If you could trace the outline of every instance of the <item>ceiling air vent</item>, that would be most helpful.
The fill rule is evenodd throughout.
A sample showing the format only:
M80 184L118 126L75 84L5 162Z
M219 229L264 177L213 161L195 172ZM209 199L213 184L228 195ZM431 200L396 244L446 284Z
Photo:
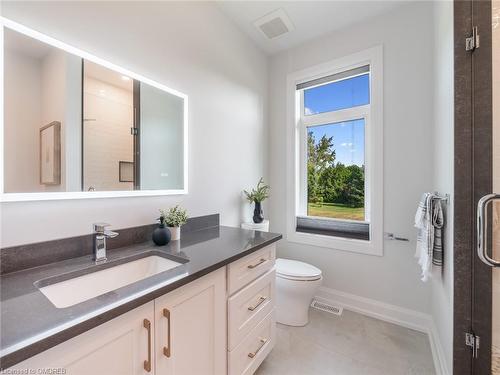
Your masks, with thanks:
M291 21L286 14L283 9L278 9L260 18L254 22L254 24L258 30L264 34L268 39L273 39L283 35L293 30L294 27Z

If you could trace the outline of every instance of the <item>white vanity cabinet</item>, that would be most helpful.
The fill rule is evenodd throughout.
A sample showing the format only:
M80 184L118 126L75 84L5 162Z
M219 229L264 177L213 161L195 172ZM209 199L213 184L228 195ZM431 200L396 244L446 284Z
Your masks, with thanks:
M155 347L156 375L192 375L196 374L211 375L226 374L226 276L225 267L155 300Z
M16 369L20 372L11 373L30 374L49 373L49 369L64 369L66 375L147 375L146 365L153 365L153 356L149 354L148 349L151 348L154 323L154 300L69 340L20 363L7 370Z
M220 375L228 374L233 375L252 374L271 350L275 342L274 297L275 276L274 272L275 246L271 245L259 250L122 315L11 367L25 373L47 373L47 369L63 369L66 375Z
M12 369L26 369L28 374L47 369L64 369L66 375L189 375L197 374L217 375L226 373L226 321L226 271L224 267L105 323L54 347L16 365Z

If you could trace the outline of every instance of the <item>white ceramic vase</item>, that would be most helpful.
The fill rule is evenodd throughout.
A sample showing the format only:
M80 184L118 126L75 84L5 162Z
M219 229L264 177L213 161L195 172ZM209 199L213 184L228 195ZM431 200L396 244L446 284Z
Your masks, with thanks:
M172 241L181 239L180 238L180 227L168 227L171 233L171 239Z

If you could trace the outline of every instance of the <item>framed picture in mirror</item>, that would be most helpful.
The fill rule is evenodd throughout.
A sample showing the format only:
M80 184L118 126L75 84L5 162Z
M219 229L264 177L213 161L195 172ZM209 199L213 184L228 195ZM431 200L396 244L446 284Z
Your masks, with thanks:
M57 121L54 121L40 128L39 145L40 155L39 153L40 171L40 183L44 185L59 185L61 182L61 123Z

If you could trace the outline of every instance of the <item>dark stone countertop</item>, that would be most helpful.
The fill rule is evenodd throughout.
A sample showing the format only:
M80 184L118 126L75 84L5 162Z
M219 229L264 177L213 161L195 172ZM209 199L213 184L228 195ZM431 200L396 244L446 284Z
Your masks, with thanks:
M101 265L95 266L90 256L79 257L41 266L5 274L0 277L1 322L0 353L0 368L5 369L120 315L266 246L283 238L280 234L262 232L221 226L184 233L180 241L172 241L167 246L159 247L150 242L144 242L108 251L108 261ZM56 308L35 285L44 285L63 280L76 275L89 273L150 255L159 255L179 262L183 265L66 308Z

